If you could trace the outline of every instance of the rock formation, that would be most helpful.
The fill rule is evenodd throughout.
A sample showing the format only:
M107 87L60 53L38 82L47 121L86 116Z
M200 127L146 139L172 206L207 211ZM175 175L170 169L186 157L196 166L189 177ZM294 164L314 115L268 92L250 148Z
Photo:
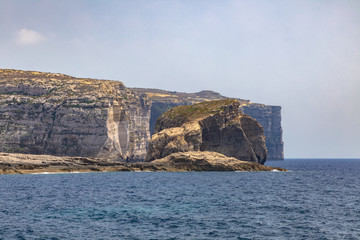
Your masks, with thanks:
M189 105L210 100L225 99L225 97L213 91L202 91L198 93L181 93L150 89L130 89L125 87L122 82L71 77L63 74L43 73L43 72L0 69L0 152L44 154L117 159L125 161L136 161L144 159L146 155L147 144L150 137L149 128L153 134L156 120L160 115L170 108L181 105ZM258 120L264 127L269 154L268 159L283 158L283 152L280 107L253 104L246 100L239 99L240 108L250 116Z
M146 149L149 136L150 103L144 95L127 89L120 81L110 81L71 77L66 75L29 71L10 70L0 69L0 152L9 152L91 157L118 159L143 159L146 154Z
M284 159L284 144L282 138L281 115L281 106L272 106L260 104L250 103L246 105L242 105L240 108L242 112L250 116L258 121L262 125L264 129L264 133L266 137L266 144L268 151L268 159L278 160L280 159Z
M235 158L231 157L227 157L224 155L216 152L202 151L191 151L187 152L179 152L171 154L161 159L155 160L150 163L160 169L162 168L168 171L275 171L285 171L284 169L265 166L261 164L245 161L241 161Z
M155 129L155 133L149 143L147 161L163 158L173 153L179 152L198 151L211 151L221 153L228 157L234 157L241 160L259 163L263 164L266 160L267 151L265 144L265 137L263 133L263 129L257 121L239 111L240 101L233 99L227 99L223 100L209 101L191 105L176 107L164 113L157 121Z
M170 155L165 158L149 162L144 162L126 163L118 161L106 159L83 157L77 157L41 155L6 153L0 153L0 174L20 174L43 173L76 172L103 172L126 171L170 171L174 172L185 171L286 171L285 169L270 167L255 163L240 161L234 158L229 158L221 154L213 152L188 152L184 153L175 153Z
M240 109L247 115L257 120L264 128L264 133L266 137L266 144L268 151L267 160L275 160L284 159L284 155L282 135L281 118L281 106L274 106L252 103L249 100L239 99L240 103ZM218 100L228 98L216 92L210 91L203 91L196 93L186 93L169 91L154 89L138 88L134 88L132 90L145 94L151 102L150 130L150 134L153 135L157 118L167 110L174 107L184 105L189 105L205 101Z

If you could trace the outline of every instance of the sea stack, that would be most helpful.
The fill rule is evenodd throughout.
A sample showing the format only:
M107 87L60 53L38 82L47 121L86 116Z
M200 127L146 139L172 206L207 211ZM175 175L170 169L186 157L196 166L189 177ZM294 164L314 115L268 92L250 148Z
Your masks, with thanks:
M203 151L220 153L228 157L232 157L240 160L262 164L266 161L267 151L263 127L254 119L244 114L239 110L240 106L240 102L235 99L223 99L225 100L208 101L192 105L176 107L165 112L156 122L155 132L150 141L146 160L151 161L162 158L174 153L180 152Z

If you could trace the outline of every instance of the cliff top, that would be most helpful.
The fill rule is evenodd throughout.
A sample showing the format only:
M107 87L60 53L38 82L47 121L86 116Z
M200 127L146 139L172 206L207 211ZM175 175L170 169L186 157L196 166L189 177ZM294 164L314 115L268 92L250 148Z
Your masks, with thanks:
M214 91L208 90L204 90L199 92L193 93L188 93L162 90L158 89L138 88L131 88L135 91L140 92L146 95L150 100L158 102L169 103L193 104L199 103L205 101L210 101L228 99L228 97L223 96L219 93ZM247 104L251 101L242 99L238 99L241 104Z
M193 105L191 105L179 106L169 110L164 113L163 116L164 117L172 119L176 118L180 116L186 121L191 121L196 120L217 112L221 111L224 107L228 105L232 105L235 103L239 103L237 100L233 99L223 99L225 100L221 100L209 101L200 103Z
M123 162L95 158L81 157L71 157L63 156L63 157L48 155L16 154L10 153L0 153L0 174L23 174L46 173L83 172L96 172L135 171L169 171L173 172L192 171L286 171L285 169L270 167L255 163L241 161L215 152L188 152L184 153L180 152L152 162L123 163Z
M0 69L0 93L5 94L12 94L32 96L54 95L63 96L76 96L83 94L95 95L97 97L102 97L109 94L121 94L121 91L126 89L123 83L118 81L102 80L86 78L78 78L63 74L57 73L52 73L33 71L28 71L9 69Z
M206 117L217 113L226 109L235 109L233 108L239 109L240 103L237 99L225 99L221 100L208 101L199 103L192 105L187 105L175 107L165 112L157 121L155 129L156 132L160 131L165 128L172 127L180 126L184 123L202 119Z
M78 78L64 74L35 71L29 71L9 69L0 69L0 94L8 95L12 94L30 96L34 97L39 96L45 96L46 98L71 97L83 96L86 98L99 98L113 96L123 96L124 90L129 89L146 95L149 100L164 103L176 103L184 105L200 103L206 101L223 100L228 98L219 93L209 90L205 90L195 93L188 93L162 90L158 89L136 88L126 88L124 84L119 81L84 78ZM269 107L281 107L252 103L248 100L238 99L242 106Z

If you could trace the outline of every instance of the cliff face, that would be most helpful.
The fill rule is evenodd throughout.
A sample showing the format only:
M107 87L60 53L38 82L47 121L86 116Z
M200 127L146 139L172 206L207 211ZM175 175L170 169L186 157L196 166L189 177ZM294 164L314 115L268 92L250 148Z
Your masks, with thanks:
M149 161L162 158L177 152L200 151L208 151L221 153L228 157L234 157L241 160L259 163L263 164L266 160L266 154L265 137L263 133L263 129L258 122L239 111L240 103L238 100L230 99L204 102L193 105L176 107L164 113L157 121L154 134L149 144L147 159Z
M146 95L151 102L150 130L150 134L152 135L154 134L156 121L164 112L174 107L179 106L186 105L190 105L206 101L219 100L224 99L228 99L217 92L211 91L206 91L206 90L196 93L188 93L169 91L161 90L157 89L135 88L131 88L133 90ZM249 103L249 100L238 99L241 104L245 104Z
M51 172L53 173L60 172L103 172L126 171L171 171L175 172L184 171L287 171L284 169L271 167L227 157L221 154L213 152L184 152L172 154L164 158L150 162L142 162L126 163L119 161L108 159L104 159L84 157L55 156L51 155L38 155L14 153L0 153L0 174L22 174Z
M268 151L268 155L267 159L272 160L284 159L284 155L282 135L281 118L281 106L273 106L261 104L256 104L252 103L248 100L238 99L240 103L240 109L247 115L255 119L264 127L264 131L266 138L266 144ZM133 90L147 95L151 103L150 130L150 134L153 135L155 131L155 125L156 121L163 113L169 109L177 106L194 104L206 101L226 99L226 98L218 93L211 91L203 91L196 93L188 93L174 92L155 89L134 88Z
M281 115L281 106L269 106L261 104L250 104L241 106L241 110L246 114L254 118L263 126L266 139L266 144L268 151L268 159L284 159L284 150L283 152L284 144L282 138Z
M191 151L187 152L179 152L171 154L161 159L155 160L149 163L154 167L168 171L286 171L285 169L268 167L261 164L245 161L241 161L235 158L231 157L226 157L225 155L215 152L201 151L203 152L195 151Z
M77 78L60 74L0 69L0 152L11 152L59 155L93 157L117 159L141 159L145 157L149 135L150 105L146 97L125 87L122 82Z
M205 101L225 99L225 97L216 92L208 91L203 91L196 93L182 93L151 89L127 89L122 82L80 78L76 78L61 74L55 74L38 72L0 69L0 151L7 152L62 155L118 159L139 160L145 158L147 145L150 135L154 133L156 119L167 110L173 107L183 105L189 105ZM256 119L264 126L268 151L268 159L283 159L283 149L280 107L257 104L252 104L247 100L239 100L243 112Z

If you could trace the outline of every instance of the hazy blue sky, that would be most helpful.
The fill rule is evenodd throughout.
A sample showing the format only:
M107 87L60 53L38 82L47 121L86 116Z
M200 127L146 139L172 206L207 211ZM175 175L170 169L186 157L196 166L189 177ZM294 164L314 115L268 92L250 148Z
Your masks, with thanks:
M205 89L217 91L226 96L249 99L253 102L283 106L282 111L285 148L285 157L360 157L360 0L354 0L277 0L233 0L206 0L122 1L60 0L0 0L0 68L9 68L63 73L80 77L120 80L130 87L144 87L189 92L195 92Z

